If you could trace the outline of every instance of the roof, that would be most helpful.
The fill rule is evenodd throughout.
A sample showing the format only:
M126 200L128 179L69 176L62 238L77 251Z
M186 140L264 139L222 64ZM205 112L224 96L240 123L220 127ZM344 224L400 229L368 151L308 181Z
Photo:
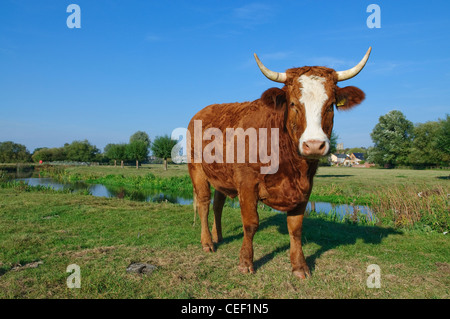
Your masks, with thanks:
M345 154L332 154L334 155L338 158L346 159L347 157L347 155Z
M364 154L362 153L351 153L355 156L354 157L360 160L364 160Z

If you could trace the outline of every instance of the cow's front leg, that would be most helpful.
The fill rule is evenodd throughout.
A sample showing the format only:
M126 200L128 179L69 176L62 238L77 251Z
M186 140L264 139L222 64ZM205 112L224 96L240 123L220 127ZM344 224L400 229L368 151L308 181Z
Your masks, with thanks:
M244 235L243 242L240 253L240 257L239 270L243 273L255 273L253 262L253 238L258 228L259 224L259 217L257 211L257 200L256 195L252 192L247 193L243 193L239 195L239 200L241 208L241 214L243 225L243 229Z
M296 209L292 211L287 213L287 221L288 229L290 237L290 256L293 274L297 277L303 279L307 277L311 276L310 270L306 263L302 248L301 238L302 234L302 227L304 215L307 203L304 203Z

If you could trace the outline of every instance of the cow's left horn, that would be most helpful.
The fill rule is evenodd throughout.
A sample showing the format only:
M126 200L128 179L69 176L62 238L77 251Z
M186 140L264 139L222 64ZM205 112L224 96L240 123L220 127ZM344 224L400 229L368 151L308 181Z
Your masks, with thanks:
M362 60L354 67L350 69L343 71L338 71L336 72L338 76L338 81L344 81L352 78L356 76L364 67L370 55L372 47L369 47L369 48Z
M281 73L272 71L265 67L259 59L255 52L254 56L259 67L262 73L269 79L273 81L283 83L285 82L287 77L286 74L287 73Z

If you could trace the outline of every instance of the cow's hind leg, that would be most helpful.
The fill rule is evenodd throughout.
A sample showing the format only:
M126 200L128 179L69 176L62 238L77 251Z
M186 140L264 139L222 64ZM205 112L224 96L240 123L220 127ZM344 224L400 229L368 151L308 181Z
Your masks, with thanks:
M290 256L293 274L297 277L303 279L307 277L311 276L310 271L306 263L302 248L301 235L302 237L302 227L305 208L307 203L305 203L298 207L297 209L287 213L287 221L288 229L290 237Z
M222 233L222 229L221 220L223 208L226 199L226 195L216 190L215 191L213 204L214 216L214 222L212 230L212 234L213 242L218 243L222 241L223 240Z

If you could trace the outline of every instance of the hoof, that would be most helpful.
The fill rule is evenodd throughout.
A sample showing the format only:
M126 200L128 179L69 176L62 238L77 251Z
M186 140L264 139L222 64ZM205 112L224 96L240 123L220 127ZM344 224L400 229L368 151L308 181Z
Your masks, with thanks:
M293 275L298 278L302 280L312 276L311 275L311 274L308 268L309 267L306 267L302 269L294 270L292 271Z
M239 271L244 274L248 273L255 274L255 271L253 266L245 266L239 265L238 268Z
M202 246L204 252L210 253L211 252L215 252L215 249L213 244L207 244Z

